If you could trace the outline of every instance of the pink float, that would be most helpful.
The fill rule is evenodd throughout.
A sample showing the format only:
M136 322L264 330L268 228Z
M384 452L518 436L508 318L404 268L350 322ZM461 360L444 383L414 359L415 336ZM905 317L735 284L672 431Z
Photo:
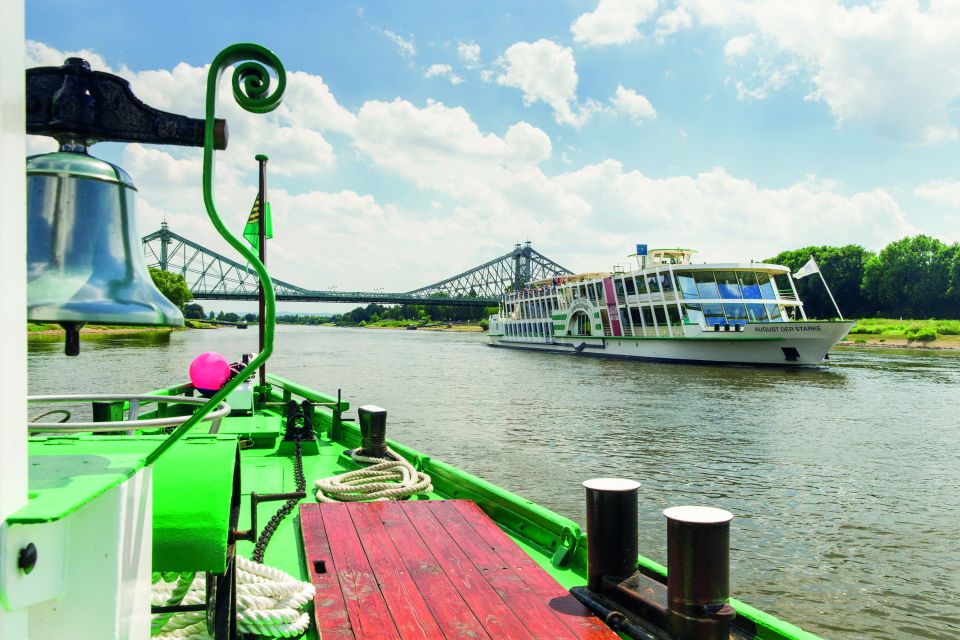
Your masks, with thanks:
M209 396L219 390L229 378L231 372L229 363L223 356L215 352L204 352L196 357L191 363L189 370L189 377L194 387L203 394Z

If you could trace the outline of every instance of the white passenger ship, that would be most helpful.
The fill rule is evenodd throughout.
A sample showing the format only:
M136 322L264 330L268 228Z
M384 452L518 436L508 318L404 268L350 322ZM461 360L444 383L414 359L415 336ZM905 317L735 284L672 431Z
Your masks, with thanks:
M608 273L589 273L534 282L526 289L502 295L499 313L489 318L489 339L492 346L655 361L731 363L778 365L814 365L823 362L830 348L846 336L854 321L808 320L788 267L760 263L692 264L693 249L656 249L638 259L638 269L628 272L619 267Z

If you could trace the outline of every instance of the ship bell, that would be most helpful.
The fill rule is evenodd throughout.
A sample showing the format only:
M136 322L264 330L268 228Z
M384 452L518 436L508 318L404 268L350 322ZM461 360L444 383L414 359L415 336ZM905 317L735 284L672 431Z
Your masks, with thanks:
M135 221L136 186L124 169L89 155L86 149L101 140L204 147L206 121L161 111L145 104L133 94L127 81L115 75L92 70L87 60L69 57L61 67L39 67L26 70L26 132L53 137L61 144L58 152L27 158L28 307L27 316L30 321L59 323L67 332L66 355L79 353L79 329L85 324L112 324L157 326L183 326L183 313L156 288L147 270ZM213 121L213 147L224 150L228 136L225 120Z
M62 151L27 158L27 201L28 321L60 323L67 332L67 355L76 355L79 349L78 330L85 324L110 324L160 326L183 326L183 314L155 286L147 270L135 221L136 188L128 174L119 167L81 152Z

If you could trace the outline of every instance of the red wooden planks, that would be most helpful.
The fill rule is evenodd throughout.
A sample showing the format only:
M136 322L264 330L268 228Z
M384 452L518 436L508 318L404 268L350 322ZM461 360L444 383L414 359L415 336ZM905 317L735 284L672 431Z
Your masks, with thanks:
M387 533L443 632L446 638L484 639L489 637L480 623L466 604L458 591L424 542L417 533L404 511L401 503L393 502L364 503L379 517Z
M355 636L352 631L346 607L318 505L314 504L302 504L300 508L301 529L305 554L311 580L316 590L314 601L314 617L319 633L324 640L354 640Z
M600 639L617 638L615 634L548 574L507 536L474 502L462 500L448 501L467 519L483 540L490 544L524 582L546 602L567 627L576 632L580 638Z
M399 638L398 632L372 569L346 506L337 504L321 504L320 508L340 585L352 627L358 638L389 639Z
M400 555L394 546L377 514L367 504L351 503L346 506L380 587L381 592L393 618L401 638L413 640L444 637L415 582L407 570Z
M425 501L404 503L402 507L411 522L463 598L491 636L495 638L532 640L532 636L514 613L509 605L505 603L451 536L434 516Z
M301 526L310 577L317 590L314 609L320 635L325 640L353 640L357 638L399 638L408 639L461 638L473 640L503 639L612 639L618 637L588 611L508 537L473 502L454 500L301 505Z
M484 541L459 510L450 501L431 501L423 503L450 534L502 600L510 605L516 615L535 638L573 639L579 636L569 629L549 606L547 602L531 589L497 552L496 546ZM503 544L515 545L505 534Z

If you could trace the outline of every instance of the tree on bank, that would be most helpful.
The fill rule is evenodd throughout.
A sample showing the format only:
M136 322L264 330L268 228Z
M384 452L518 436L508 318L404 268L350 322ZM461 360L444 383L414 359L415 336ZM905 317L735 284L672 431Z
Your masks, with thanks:
M948 245L937 239L923 234L891 242L876 255L855 244L842 247L812 246L781 253L766 261L786 266L795 272L813 255L845 315L853 318L882 317L960 319L960 242ZM816 318L834 317L835 311L819 278L809 277L796 281L797 291L804 303L808 316Z
M858 245L847 245L842 247L824 246L810 246L795 250L782 252L765 262L787 266L792 272L796 272L814 256L843 313L851 317L862 317L866 315L873 315L871 302L866 300L861 287L868 261L876 257L873 253ZM798 294L803 301L807 315L812 318L826 318L835 316L836 312L822 281L817 277L810 277L795 281Z
M184 317L187 319L193 319L202 320L206 318L205 312L202 306L197 303L192 303L184 305L183 310Z
M164 295L169 301L182 310L185 304L192 299L192 294L183 275L177 274L164 270L154 268L150 267L149 270L150 275L155 285Z

